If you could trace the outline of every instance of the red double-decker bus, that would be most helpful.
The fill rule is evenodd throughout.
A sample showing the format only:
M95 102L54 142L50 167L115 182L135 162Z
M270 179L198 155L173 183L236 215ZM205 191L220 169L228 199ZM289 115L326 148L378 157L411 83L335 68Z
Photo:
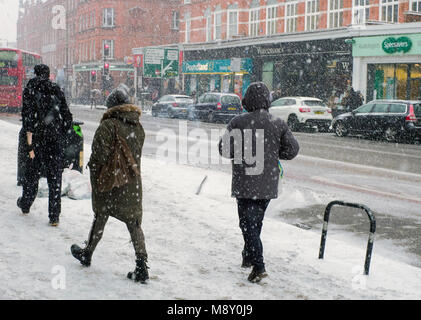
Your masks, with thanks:
M23 90L28 81L34 76L34 66L41 63L42 60L40 55L22 50L6 48L0 48L0 110L16 112L20 111L22 106L22 96Z

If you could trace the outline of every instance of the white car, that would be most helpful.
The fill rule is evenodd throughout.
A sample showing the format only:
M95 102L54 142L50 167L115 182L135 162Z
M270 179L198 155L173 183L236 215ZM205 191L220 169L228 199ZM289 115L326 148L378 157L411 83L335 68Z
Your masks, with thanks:
M333 119L331 109L326 106L322 100L310 97L284 97L272 102L269 112L274 115L284 120L289 126L292 131L296 131L303 127L317 127L319 131L328 131Z

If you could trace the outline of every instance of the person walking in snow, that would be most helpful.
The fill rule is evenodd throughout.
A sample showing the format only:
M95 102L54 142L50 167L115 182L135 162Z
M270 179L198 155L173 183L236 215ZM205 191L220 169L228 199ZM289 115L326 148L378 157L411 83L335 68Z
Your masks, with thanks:
M36 77L29 81L23 93L23 105L22 110L23 130L26 131L24 145L28 154L25 173L21 182L23 187L22 196L18 198L17 203L23 214L28 214L37 194L41 172L46 175L49 191L49 204L48 208L50 225L58 226L61 209L61 193L64 151L67 132L71 129L73 118L66 101L65 96L59 86L49 80L50 70L47 65L36 65L34 69Z
M92 188L92 207L95 214L86 247L82 248L75 244L71 248L72 255L80 261L82 265L89 267L93 253L102 236L107 220L111 216L125 223L129 231L136 255L136 266L135 271L128 274L129 278L135 281L144 283L148 278L147 255L144 236L141 226L142 220L142 183L140 172L142 150L145 138L145 132L139 120L141 113L141 109L133 105L126 86L121 85L110 93L106 101L107 110L104 114L94 137L92 145L92 153L88 165L90 169L90 176ZM103 190L101 183L104 175L115 176L121 180L125 179L118 170L106 167L116 151L116 141L118 137L122 138L126 151L125 155L130 154L128 158L132 159L131 166L138 168L138 174L127 179L126 183L116 187L111 186L110 190ZM107 168L112 172L104 172L103 167Z
M262 242L260 238L265 212L269 204L270 200L278 197L278 183L280 172L278 165L278 159L291 160L298 154L299 146L297 141L292 134L287 124L279 118L275 117L268 112L271 102L270 93L266 85L260 82L250 84L242 101L243 106L248 112L237 116L231 120L224 135L219 142L219 151L222 156L232 160L232 197L236 198L238 207L239 223L244 240L244 247L242 253L242 268L254 267L248 277L249 282L258 282L267 275L264 262Z

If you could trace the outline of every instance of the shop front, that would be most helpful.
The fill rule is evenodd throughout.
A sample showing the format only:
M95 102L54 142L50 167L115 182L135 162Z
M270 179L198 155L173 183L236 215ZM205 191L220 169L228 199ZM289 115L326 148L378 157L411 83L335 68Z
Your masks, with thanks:
M340 97L345 91L351 80L352 72L352 61L351 46L346 42L344 38L334 39L294 42L283 42L270 45L255 46L252 53L255 63L255 71L257 76L268 86L270 90L280 90L281 96L304 96L320 98L326 101L333 95Z
M206 92L222 92L226 93L231 92L243 97L247 88L251 81L251 74L253 70L253 60L250 58L231 58L233 59L215 60L207 60L185 61L183 63L184 90L186 94L190 95L195 92L197 97Z
M392 99L415 100L421 100L421 33L415 34L395 34L383 36L359 37L353 39L354 78L357 86L366 95L367 101L378 99Z

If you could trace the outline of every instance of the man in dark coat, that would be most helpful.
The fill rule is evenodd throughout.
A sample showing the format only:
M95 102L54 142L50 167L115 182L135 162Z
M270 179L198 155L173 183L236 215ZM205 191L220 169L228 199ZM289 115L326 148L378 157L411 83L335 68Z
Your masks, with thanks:
M50 74L49 66L43 65L37 65L34 69L36 77L29 81L23 93L23 105L22 109L23 129L26 133L25 137L26 147L26 152L30 155L27 157L26 170L22 181L23 191L22 196L18 199L17 204L24 214L28 214L37 194L39 181L41 174L41 169L46 176L49 189L49 213L50 225L57 226L59 222L59 218L61 211L61 192L64 150L66 136L67 131L71 129L73 119L68 107L64 94L58 85L53 83L49 80Z
M267 276L263 259L263 249L260 237L264 215L271 199L278 198L278 184L280 172L278 165L278 159L291 160L298 154L299 146L287 125L284 121L271 115L268 111L270 104L270 93L264 82L250 83L242 103L247 112L232 119L228 125L227 130L219 143L219 151L222 156L232 159L232 195L237 201L240 224L245 244L242 254L243 258L242 267L254 267L247 280L258 283L263 277Z
M130 233L136 256L136 268L134 272L127 276L135 281L144 283L148 278L147 255L144 236L141 226L142 220L142 181L140 175L132 178L128 183L119 187L115 187L109 191L100 192L98 181L100 177L101 169L112 155L116 132L125 140L136 163L137 168L141 168L141 158L145 135L144 129L140 123L141 109L131 104L129 93L124 85L112 91L106 101L107 110L104 114L100 124L96 131L92 145L92 153L88 165L90 169L90 176L92 188L92 206L95 216L86 247L82 249L76 245L71 246L72 255L85 266L90 266L93 253L103 234L109 215L125 223Z
M352 111L354 110L363 104L363 99L360 93L356 92L351 86L342 100L342 104L348 111Z

